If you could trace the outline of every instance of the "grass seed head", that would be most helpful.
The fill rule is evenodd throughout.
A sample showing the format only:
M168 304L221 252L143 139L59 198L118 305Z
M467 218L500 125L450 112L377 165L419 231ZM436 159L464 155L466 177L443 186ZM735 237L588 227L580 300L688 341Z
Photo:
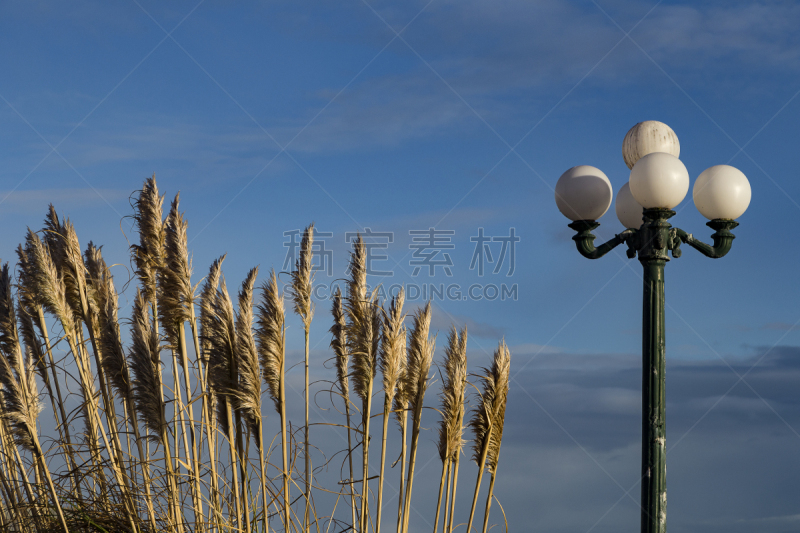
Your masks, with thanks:
M340 288L336 287L333 296L332 310L333 320L333 324L330 330L332 337L330 345L335 355L335 363L337 375L337 381L343 395L348 395L349 391L349 363L350 355L347 343L347 328L345 314L342 299L342 294Z
M432 362L435 345L435 341L429 337L431 317L431 305L429 301L424 308L417 310L413 317L413 323L409 346L407 367L404 382L404 393L407 394L410 408L414 410L417 404L423 401L427 386L428 376Z
M483 448L487 447L486 465L492 473L495 469L499 458L500 445L502 438L506 404L509 387L510 369L510 351L503 340L494 353L491 367L484 370L482 391L478 406L474 411L470 425L475 435L473 461L479 463ZM480 469L484 466L479 464Z
M350 255L348 290L346 306L347 327L346 332L347 345L351 358L351 376L354 391L364 402L369 396L377 369L377 355L380 338L381 318L381 310L377 300L377 289L367 296L366 273L366 247L360 233L353 243L353 249Z
M161 442L162 428L166 421L164 417L164 409L161 393L161 381L159 376L160 352L161 348L157 332L153 330L148 309L149 305L144 293L137 288L131 319L131 334L132 344L129 352L130 362L135 378L133 382L133 392L137 411L145 425L159 442Z
M256 441L260 446L261 438L260 426L261 414L261 370L259 364L259 357L253 333L253 291L258 271L258 267L251 269L243 283L238 297L239 311L236 320L236 344L239 375L239 383L235 392L236 404Z
M159 292L159 311L168 342L173 349L178 349L180 325L190 319L190 307L194 302L194 289L191 284L192 265L189 257L187 233L188 223L179 211L179 193L173 201L164 226L165 239L164 258L164 268L158 269L157 280Z
M139 244L131 245L131 253L136 269L136 274L140 279L146 293L147 301L154 301L155 296L157 272L163 267L165 242L166 238L163 217L163 205L164 197L160 195L156 184L155 175L145 180L139 195L134 203L134 213L133 218L139 233Z
M281 413L281 403L284 399L281 390L281 378L284 371L285 361L285 315L284 296L280 293L276 273L272 270L269 279L261 286L262 302L258 307L257 328L256 335L261 366L264 380L278 412Z
M459 453L463 444L463 432L464 404L467 380L467 365L466 352L467 330L465 326L459 334L455 327L452 327L448 335L447 346L445 350L444 377L441 394L442 408L442 418L439 428L438 450L442 461L448 459L455 460Z
M313 223L305 229L301 243L299 257L295 266L295 270L291 273L292 281L292 296L295 312L302 318L305 329L309 328L314 311L311 296L313 277L312 265L314 232L314 225Z
M392 300L389 311L384 318L380 354L380 365L383 378L383 386L386 395L392 402L397 392L397 385L403 376L404 364L406 357L406 330L403 325L404 317L403 313L404 293L402 288Z
M232 391L238 387L238 377L235 370L238 366L237 355L237 338L235 322L235 314L231 300L227 290L224 276L221 276L220 285L216 292L208 319L205 339L208 343L208 371L209 385L213 388L216 395L222 397L230 397ZM223 434L227 434L229 422L223 402L218 402L217 415Z

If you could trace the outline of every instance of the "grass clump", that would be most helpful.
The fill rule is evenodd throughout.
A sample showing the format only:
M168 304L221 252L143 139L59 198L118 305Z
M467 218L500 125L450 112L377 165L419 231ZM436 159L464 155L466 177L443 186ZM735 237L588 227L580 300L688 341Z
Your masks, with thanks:
M187 235L189 227L176 195L165 217L164 200L154 178L147 179L133 201L133 220L139 239L130 249L135 285L124 300L99 247L90 242L83 253L74 226L50 205L41 232L29 230L17 251L16 279L8 263L0 269L0 530L16 533L83 532L241 532L380 531L385 525L387 444L394 440L389 425L393 416L399 424L400 472L396 532L407 533L427 394L434 381L435 334L431 333L431 303L406 315L403 291L386 303L367 284L367 247L360 235L353 243L344 293L338 287L331 296L331 350L335 374L330 392L334 405L341 405L347 446L340 477L333 487L323 485L330 458L314 467L311 453L325 455L325 442L311 441L310 329L314 312L313 223L304 230L299 257L284 291L274 270L258 285L258 266L248 271L235 300L229 295L219 256L202 280L194 280ZM449 334L443 363L438 451L443 465L435 521L443 514L443 531L455 530L456 492L467 405L467 331L453 328ZM472 523L484 468L492 474L483 525L486 532L497 468L508 387L509 350L502 342L482 380L484 385L470 424L475 434L474 455L480 469L468 521ZM287 360L286 295L303 325L304 418L298 427L288 419L287 373L297 361ZM380 416L380 461L370 464L371 421ZM268 435L264 395L271 400L278 417L277 435ZM44 441L39 427L43 416L52 417L56 434ZM314 497L335 502L332 509L319 509ZM131 305L128 317L122 317L120 300ZM373 414L375 397L382 401L382 410Z

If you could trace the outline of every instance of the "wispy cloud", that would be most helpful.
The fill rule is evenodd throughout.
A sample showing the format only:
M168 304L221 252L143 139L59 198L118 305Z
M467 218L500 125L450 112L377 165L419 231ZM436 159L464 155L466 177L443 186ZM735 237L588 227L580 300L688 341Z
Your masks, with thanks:
M0 201L2 201L2 210L7 213L23 213L27 214L32 211L44 213L47 205L52 202L60 209L67 210L87 207L120 201L129 197L131 191L116 189L99 189L83 188L57 189L0 191Z
M278 148L266 139L263 133L248 125L214 125L164 113L138 117L122 114L96 127L102 131L84 139L79 137L70 142L65 155L81 167L112 163L139 161L154 161L189 162L201 166L205 165L230 166L234 164L261 162L278 152Z
M522 99L529 110L552 105L552 90L559 95L589 72L606 53L619 44L586 81L595 86L617 89L649 82L650 63L594 5L553 1L487 3L471 0L465 3L440 2L430 6L403 38L490 123L512 119L520 113L519 99L509 105L509 95ZM752 85L749 76L738 76L745 64L767 76L782 78L800 68L800 35L791 30L800 23L800 4L754 4L747 2L659 5L631 34L657 62L676 73L688 73L687 85L723 75L731 83ZM392 147L418 139L453 134L466 127L482 128L472 112L404 44L398 43L345 92L292 142L291 149L303 152L347 152L383 146ZM272 131L279 140L287 143L341 87L332 87L308 95L309 107L292 125L284 125ZM625 27L633 26L653 5L624 0L616 3L609 13ZM357 39L349 26L329 25L321 27L306 22L305 29L314 28L328 39L349 42ZM403 24L413 15L395 7L375 7L391 23ZM362 43L382 47L389 36L371 31L360 31ZM380 67L388 62L401 62L404 73L382 74Z
M762 325L760 329L764 330L785 331L795 331L800 330L800 325L794 324L790 324L786 322L773 322Z
M289 151L318 152L357 151L381 146L394 147L406 142L426 137L440 135L459 125L467 125L472 114L443 87L416 73L408 75L392 75L373 77L355 85L349 90L342 93L330 107L304 130L290 146ZM277 138L285 138L287 143L307 122L301 117L296 128L284 128L276 132ZM317 95L322 102L333 98L336 92L331 90L321 92ZM311 106L305 115L315 116L317 109Z
M431 330L439 333L441 341L443 343L447 333L453 325L459 329L466 326L468 330L468 336L491 339L494 344L505 334L505 328L486 322L480 321L461 315L447 315L437 310L433 310L431 322Z
M551 0L540 2L511 1L500 4L488 4L474 0L466 3L447 2L432 11L423 23L437 29L417 36L411 42L438 60L438 65L455 75L470 81L465 87L496 91L535 86L563 79L574 80L581 76L623 36L592 3L578 4ZM800 5L793 3L756 3L739 2L660 4L631 35L660 62L683 71L702 71L737 75L729 70L731 60L778 74L787 69L797 72L800 38L794 30L800 22ZM604 61L603 67L593 74L593 79L616 84L630 82L631 67L643 59L640 51L630 46L622 46ZM653 3L628 0L614 3L607 11L627 30L643 17Z

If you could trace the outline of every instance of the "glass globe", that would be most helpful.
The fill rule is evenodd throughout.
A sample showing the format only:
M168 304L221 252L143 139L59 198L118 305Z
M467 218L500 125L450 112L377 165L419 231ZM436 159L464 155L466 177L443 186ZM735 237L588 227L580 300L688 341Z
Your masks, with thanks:
M674 131L667 125L661 122L652 120L638 123L628 131L623 141L622 154L627 166L630 170L640 158L650 153L661 152L668 153L676 157L680 156L680 144Z
M612 201L613 193L609 179L602 171L594 167L586 165L580 165L567 170L559 179L555 188L555 198L558 209L561 213L572 221L583 220L597 220L607 211Z
M695 182L693 189L693 197L695 205L702 215L709 219L725 219L734 220L744 213L748 207L751 199L751 187L746 177L740 170L728 165L715 165L702 172Z
M673 209L683 200L689 190L689 177L687 169L679 159L673 155L661 152L655 152L641 157L632 168L630 176L630 186L631 192L636 201L645 208L656 208Z
M639 229L643 223L643 207L636 201L631 192L629 183L626 183L619 191L616 198L615 207L616 214L618 219L625 228Z

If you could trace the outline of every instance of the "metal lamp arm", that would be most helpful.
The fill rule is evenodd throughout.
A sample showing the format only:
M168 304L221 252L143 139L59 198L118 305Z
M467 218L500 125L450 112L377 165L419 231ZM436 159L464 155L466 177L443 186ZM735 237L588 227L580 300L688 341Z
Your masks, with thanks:
M689 234L679 228L675 228L676 233L680 240L699 251L706 256L712 258L720 258L726 255L731 249L732 242L735 237L730 231L739 225L737 222L730 220L716 219L708 222L707 225L716 231L712 234L713 244L712 246L694 238L692 234Z
M581 255L590 259L596 259L601 257L619 245L631 241L636 234L635 230L628 229L621 233L616 235L608 241L595 248L594 241L596 236L590 232L601 224L592 220L579 220L568 225L578 233L571 238L575 241L578 250Z

